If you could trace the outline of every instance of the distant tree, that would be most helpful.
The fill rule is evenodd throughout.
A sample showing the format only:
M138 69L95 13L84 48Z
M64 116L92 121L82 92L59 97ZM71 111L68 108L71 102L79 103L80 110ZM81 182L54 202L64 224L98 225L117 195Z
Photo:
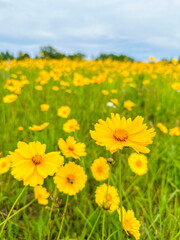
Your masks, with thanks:
M66 55L57 51L56 49L51 46L45 46L40 48L41 53L43 53L42 57L43 55L43 57L47 57L55 59L61 59L65 57L66 57Z
M9 60L14 59L14 56L7 51L5 52L0 52L0 60Z
M17 60L23 60L27 58L30 58L30 55L28 53L24 53L20 51L18 54Z
M99 60L97 59L105 60L110 58L110 59L118 61L129 61L134 62L134 59L125 55L121 55L109 54L101 54L98 56L99 57L95 59Z
M84 54L80 53L75 53L77 54L69 55L66 57L72 60L76 59L80 59L80 60L85 58L86 56Z

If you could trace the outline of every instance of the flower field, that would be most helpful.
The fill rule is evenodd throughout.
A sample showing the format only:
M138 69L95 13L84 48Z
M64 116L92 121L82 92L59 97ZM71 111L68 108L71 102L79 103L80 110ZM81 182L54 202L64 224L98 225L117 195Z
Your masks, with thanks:
M0 235L0 239L9 240L31 239L36 240L64 239L75 240L97 240L133 239L152 240L180 240L180 121L180 64L175 58L170 62L160 61L156 62L152 56L149 62L121 62L108 59L104 61L100 60L70 60L65 58L61 60L43 59L31 59L4 61L0 61Z

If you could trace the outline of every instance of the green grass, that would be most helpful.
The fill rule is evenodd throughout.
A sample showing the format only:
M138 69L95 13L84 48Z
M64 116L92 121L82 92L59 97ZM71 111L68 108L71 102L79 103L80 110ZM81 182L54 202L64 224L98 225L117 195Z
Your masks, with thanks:
M180 188L180 153L179 149L180 143L180 137L162 133L156 126L159 121L166 125L168 129L175 127L179 122L180 103L179 92L171 88L170 84L180 80L179 66L159 63L155 64L104 62L98 62L45 61L36 60L29 62L19 62L11 67L10 71L5 71L0 62L0 149L1 157L7 156L8 152L16 149L18 141L30 142L37 140L47 145L47 152L58 150L57 142L60 137L66 139L69 135L74 136L77 140L86 144L87 155L81 161L70 159L81 165L84 163L88 180L84 189L74 197L69 197L69 202L60 239L102 239L103 211L95 202L95 188L101 184L93 178L90 168L93 160L101 156L106 157L111 157L110 153L103 147L96 145L94 140L90 138L89 130L94 129L94 124L100 119L104 120L113 112L133 119L138 115L143 116L148 127L155 127L156 135L150 147L151 151L148 155L148 173L143 176L137 176L130 170L127 160L133 150L129 148L124 148L121 155L122 163L122 182L123 206L127 209L133 209L136 217L141 223L140 231L142 240L166 239L173 240L180 240ZM29 240L52 239L56 239L59 231L67 195L57 192L57 197L54 197L55 186L52 177L48 177L45 181L44 185L50 193L48 208L43 207L36 202L10 219L3 233L2 239L15 240L25 239ZM4 221L18 195L23 190L23 183L13 178L10 172L0 175L0 222ZM22 88L22 92L15 103L3 103L2 97L10 93L4 86L11 73L17 74L19 79L18 71L22 71L22 74L26 76L30 83ZM106 212L104 226L104 239L114 240L119 239L120 225L117 212L112 213ZM35 91L36 81L42 69L48 72L57 70L62 72L61 80L69 82L70 86L62 90L59 82L50 78L47 84L43 86L43 91ZM63 131L62 126L67 120L57 116L57 108L67 105L72 109L68 119L75 118L80 125L80 130L70 134ZM91 84L83 86L73 86L73 76L75 71L90 79L99 75L105 76L105 81L99 84ZM32 187L28 187L16 205L13 214L34 199L34 192ZM111 168L110 184L119 189L119 174L116 162ZM27 128L34 124L38 125L49 121L49 126L41 132L32 132ZM134 102L135 106L132 111L125 110L122 103L129 99ZM124 84L123 80L126 79L124 71L128 72L136 86L135 88L130 87L128 83ZM106 107L111 98L117 98L119 102L116 108ZM40 105L44 103L50 104L50 109L46 112L40 112ZM109 95L105 96L100 92L104 89L109 90ZM52 86L59 86L60 90L56 92L52 90ZM142 80L150 80L149 85L143 85ZM129 236L124 233L123 239L134 239ZM111 89L117 89L117 94L110 93ZM23 132L18 131L19 126L25 127ZM113 79L112 83L107 82L109 78ZM71 94L65 91L70 88ZM157 75L156 79L151 75Z

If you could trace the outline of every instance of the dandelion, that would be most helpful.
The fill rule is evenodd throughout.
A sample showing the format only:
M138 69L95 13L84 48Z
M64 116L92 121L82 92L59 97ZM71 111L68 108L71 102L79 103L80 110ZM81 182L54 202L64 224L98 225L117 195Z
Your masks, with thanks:
M18 96L14 94L10 94L3 97L3 102L6 103L10 103L15 102Z
M49 107L49 105L47 104L42 104L40 105L41 111L45 112L43 111L48 111Z
M20 181L23 180L24 184L24 185L28 185L32 186L41 185L43 184L44 180L48 175L53 176L55 172L57 172L58 168L64 163L64 158L58 153L60 152L51 152L47 154L45 154L46 146L46 144L41 144L41 143L37 141L38 142L32 142L28 144L24 142L18 142L17 148L14 152L10 152L10 154L9 158L12 163L12 174L16 179Z
M157 126L161 132L166 133L164 134L168 133L168 130L166 126L161 123L158 123Z
M81 156L86 156L85 148L85 144L83 143L77 143L75 139L73 138L75 137L69 136L66 140L65 142L61 137L58 141L58 145L63 154L66 158L68 158L72 157L76 159L80 159Z
M112 212L118 209L119 203L120 201L117 190L116 189L114 186L108 186L105 184L103 184L98 187L97 188L95 194L95 200L98 205L99 206L103 207L106 210L108 210Z
M34 125L31 127L29 127L29 130L36 131L41 131L45 129L45 128L49 126L49 122L46 122L40 125Z
M130 210L126 211L123 206L122 208L123 222L122 226L123 224L123 229L125 230L127 234L129 233L134 236L136 240L139 240L140 238L140 234L139 230L140 226L140 222L138 221L134 215L134 214L133 210ZM118 210L119 217L120 223L121 221L121 212L119 208Z
M68 118L69 115L71 110L68 106L63 106L59 108L57 114L58 116L64 118Z
M98 121L100 122L95 124L95 129L94 131L90 131L91 136L95 141L96 139L96 144L103 146L112 153L117 151L119 149L123 149L123 147L131 147L137 152L148 153L149 149L145 146L152 144L152 139L155 135L154 129L152 128L148 130L146 124L143 124L143 119L141 116L137 116L132 122L131 118L130 118L126 120L125 117L120 118L119 114L113 115L115 114L111 114L111 119L109 118L105 121L101 119Z
M4 158L0 158L0 175L4 173L8 172L11 164L10 163L9 157L8 156Z
M147 166L147 158L146 156L142 154L132 153L128 159L128 163L131 169L134 173L138 175L142 175L146 174L148 169Z
M76 119L72 119L68 120L65 124L64 122L63 129L64 131L69 133L70 132L74 132L75 130L79 130L79 125Z
M35 186L34 189L35 198L37 199L39 204L43 205L47 205L48 204L48 200L47 198L51 195L47 192L46 188L43 187L38 185L39 186Z
M57 187L59 190L59 191L69 195L74 195L76 194L83 189L87 180L87 176L85 173L83 168L73 162L69 162L60 168L58 172L56 174L54 178L54 181L57 186Z
M128 111L132 111L132 107L136 106L135 105L132 101L128 100L124 102L124 109L125 107Z
M94 161L91 167L91 170L94 177L97 181L106 180L109 176L109 165L107 164L107 160L105 158L101 157L95 160Z

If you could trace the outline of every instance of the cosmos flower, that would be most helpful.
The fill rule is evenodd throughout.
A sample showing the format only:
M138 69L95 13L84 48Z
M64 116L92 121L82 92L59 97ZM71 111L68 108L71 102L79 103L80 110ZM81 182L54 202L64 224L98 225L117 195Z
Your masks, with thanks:
M35 89L38 91L42 91L43 89L44 88L40 85L36 85L38 86L35 86Z
M10 103L15 102L18 96L14 94L10 94L3 97L3 102L6 103Z
M59 108L57 114L58 116L64 118L68 118L69 115L71 110L68 106L63 106Z
M40 105L41 111L45 112L43 111L48 111L49 107L49 105L47 104L42 104Z
M54 91L59 91L59 87L57 86L53 86L52 89Z
M76 194L83 189L87 180L87 176L85 173L83 168L73 162L69 162L60 168L58 172L56 174L54 178L54 182L59 190L59 191L69 195L74 195Z
M35 198L37 199L39 204L43 205L47 205L48 204L48 200L47 198L51 195L47 192L46 188L43 187L38 185L39 186L35 186L34 189Z
M51 152L47 154L45 154L46 146L46 144L41 144L41 143L37 141L38 142L32 142L28 144L24 142L18 142L17 148L14 152L10 152L10 154L9 158L12 163L12 174L16 179L20 181L23 180L24 184L24 185L28 185L32 186L41 185L43 184L44 180L48 175L53 176L55 172L57 172L58 168L64 163L64 158L58 153L60 152Z
M108 95L109 93L109 91L105 90L103 90L101 91L103 95Z
M25 129L21 126L19 126L18 129L18 131L23 131Z
M166 133L164 134L168 133L168 130L166 126L161 123L158 123L157 126L161 132Z
M46 122L40 125L34 125L31 127L29 127L29 130L36 131L40 131L44 130L48 125L49 127L49 122Z
M83 143L77 143L75 139L73 138L75 137L69 136L66 140L65 142L61 137L58 141L58 145L63 154L66 158L68 158L72 157L76 159L80 159L81 156L86 156L85 148L85 144Z
M152 56L150 56L149 59L152 63L153 62L155 61L155 58Z
M0 158L0 175L4 173L8 172L11 164L10 163L9 157L7 156L8 157Z
M169 129L169 134L172 136L180 136L180 127L176 126L178 127L175 127L171 129Z
M98 187L97 188L95 194L95 200L98 205L99 206L103 207L106 210L108 210L112 212L118 209L120 200L118 194L118 193L115 187L110 185L108 186L105 184L103 184Z
M142 154L132 153L128 159L128 163L131 169L134 173L138 175L142 175L146 174L148 169L147 166L147 158L146 156Z
M111 102L116 105L118 104L118 100L116 99L111 99Z
M70 132L74 132L75 130L79 130L79 128L80 130L79 125L76 119L72 119L68 120L65 124L64 122L63 129L64 131L69 133Z
M132 122L131 118L130 118L126 120L125 117L120 118L119 114L113 115L115 114L111 114L111 119L107 117L106 121L100 119L99 121L100 122L95 124L95 129L94 131L90 131L91 136L95 141L96 139L96 144L103 146L112 153L117 151L119 149L123 149L123 147L132 147L135 151L144 153L148 153L149 149L145 146L152 144L152 139L155 135L154 129L152 128L148 130L146 124L143 124L143 119L141 116L137 116Z
M124 109L125 107L128 111L132 111L132 107L136 106L135 105L132 101L128 100L124 102Z
M134 214L133 210L130 210L126 211L123 206L122 210L123 220L123 228L126 232L128 235L128 233L132 234L135 238L137 240L141 239L140 238L140 234L139 230L140 226L140 222L138 221L134 215ZM118 210L119 217L120 223L121 221L121 212L119 208Z
M97 181L106 180L109 176L109 166L106 159L102 157L99 158L95 160L94 161L91 167L91 170L94 177Z

